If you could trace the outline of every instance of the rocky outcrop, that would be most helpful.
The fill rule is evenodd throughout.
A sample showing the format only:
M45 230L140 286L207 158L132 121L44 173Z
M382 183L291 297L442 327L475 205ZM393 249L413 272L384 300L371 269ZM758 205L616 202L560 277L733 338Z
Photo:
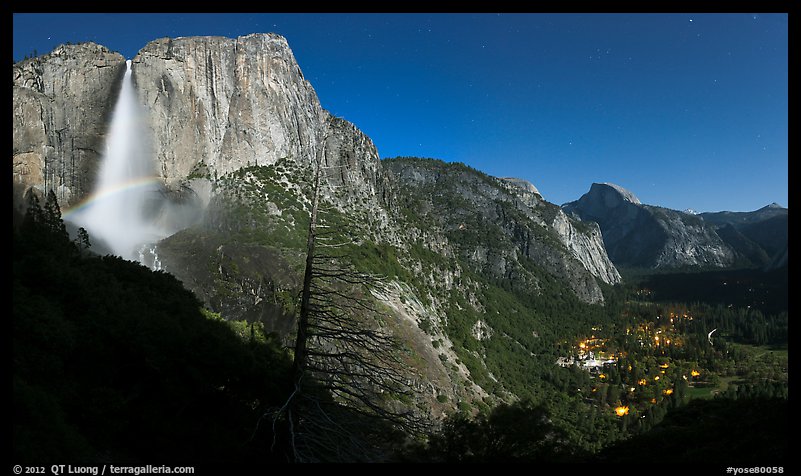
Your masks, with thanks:
M585 221L594 221L600 226L605 246L611 260L619 266L659 268L700 267L727 267L735 262L735 252L700 217L669 209L641 204L634 194L617 185L594 183L588 192L577 201L563 205L563 211Z
M375 199L380 192L379 185L383 180L383 173L378 152L372 140L351 123L343 119L328 115L326 119L325 140L322 150L322 163L324 167L326 180L331 187L326 191L329 198L344 209L352 206L355 200L370 199L374 209L379 206ZM381 215L386 219L385 214Z
M556 233L560 241L573 257L580 262L587 271L607 284L615 284L620 282L621 278L619 273L609 258L603 244L602 235L597 225L593 223L584 223L570 218L560 209L554 209L556 213L550 212L545 215L552 218L548 224ZM512 186L508 190L527 206L534 210L542 203L548 203L532 183L524 179L504 177L499 179Z
M523 192L539 196L540 199L542 196L538 189L529 181L524 179L517 178L511 177L500 177L500 179L518 188Z
M74 45L62 45L45 55L22 61L13 65L13 178L18 195L31 187L43 191L53 188L62 206L73 203L91 191L104 144L104 137L125 67L125 60L123 56L93 42Z
M551 225L562 243L579 262L592 274L608 284L617 284L622 280L618 271L608 256L603 242L602 233L598 225L592 222L578 224L569 218L563 211L559 209Z

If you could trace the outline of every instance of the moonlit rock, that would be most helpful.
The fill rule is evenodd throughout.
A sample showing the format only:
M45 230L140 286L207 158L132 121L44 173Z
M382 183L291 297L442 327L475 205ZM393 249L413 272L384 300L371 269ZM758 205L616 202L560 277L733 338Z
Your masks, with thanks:
M538 195L542 198L542 194L538 190L530 181L523 179L512 177L500 177L500 179L509 183L521 189L526 192Z
M630 191L618 185L612 183L604 182L603 184L616 190L621 196L625 200L632 203L637 204L641 204L640 200Z

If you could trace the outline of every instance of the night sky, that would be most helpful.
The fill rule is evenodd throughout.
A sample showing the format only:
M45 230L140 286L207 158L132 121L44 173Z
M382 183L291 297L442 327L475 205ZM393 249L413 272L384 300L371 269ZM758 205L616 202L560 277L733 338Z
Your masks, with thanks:
M774 202L788 206L788 16L784 14L737 14L277 14L15 14L13 20L14 60L34 52L47 53L60 43L94 41L131 58L150 40L167 36L218 35L234 37L255 32L276 32L286 37L307 79L313 84L325 109L354 123L374 140L381 157L407 155L463 162L492 175L522 177L535 184L547 200L559 204L579 198L595 182L613 182L631 190L645 203L696 211L753 210Z

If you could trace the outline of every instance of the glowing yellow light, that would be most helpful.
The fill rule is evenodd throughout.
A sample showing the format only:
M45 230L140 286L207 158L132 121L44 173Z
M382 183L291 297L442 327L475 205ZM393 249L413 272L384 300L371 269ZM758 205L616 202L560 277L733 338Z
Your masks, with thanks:
M671 395L673 393L673 389L667 389L662 392L666 395Z
M606 375L602 373L600 375L599 373L599 378L601 379L605 379L606 377Z
M633 392L637 389L634 387L630 387L629 391L632 392Z
M632 366L630 365L628 365L628 371L631 371L632 370Z
M681 377L685 380L687 380L687 376L685 375L684 375Z
M671 340L670 342L670 339L667 339L666 342L666 344L670 344Z
M700 372L696 371L697 370L692 370L691 372L691 376L694 377L700 376Z
M629 412L629 407L627 406L620 406L615 408L615 413L619 416L621 417L628 414Z
M657 376L654 377L654 380L657 381L661 378L657 375Z
M662 373L660 374L665 374L665 371L663 370L659 371Z
M665 369L669 367L669 364L668 363L664 363L664 364L659 365L660 368Z
M586 348L586 344L584 342L582 342L578 344L581 349L585 349Z
M593 393L597 391L597 388L592 388L592 391Z
M650 403L654 404L656 403L656 399L654 398L653 397L650 401Z
M638 385L643 386L647 385L647 380L643 378L638 381Z
M655 336L654 339L656 342L659 342L659 336Z

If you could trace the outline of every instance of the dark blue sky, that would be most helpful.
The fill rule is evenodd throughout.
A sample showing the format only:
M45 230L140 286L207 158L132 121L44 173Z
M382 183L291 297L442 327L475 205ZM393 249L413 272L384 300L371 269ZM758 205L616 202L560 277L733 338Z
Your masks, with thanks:
M372 138L382 157L409 155L463 162L495 176L515 176L531 180L549 201L559 204L579 198L595 182L614 182L631 190L645 203L697 211L752 210L773 202L788 206L788 20L786 14L474 14L96 14L14 14L14 58L18 60L35 49L40 55L65 42L95 41L130 58L150 40L164 36L219 35L234 37L254 32L275 32L286 36L305 75L317 91L324 108L351 121Z

